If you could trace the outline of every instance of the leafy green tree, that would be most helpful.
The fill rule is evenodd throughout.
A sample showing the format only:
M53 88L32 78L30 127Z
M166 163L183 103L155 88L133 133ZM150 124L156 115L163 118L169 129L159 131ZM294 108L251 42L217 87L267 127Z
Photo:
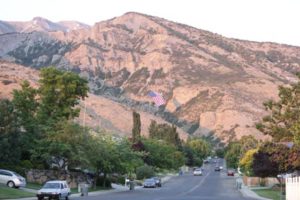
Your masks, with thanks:
M146 153L142 152L133 150L131 144L127 139L123 138L122 140L117 143L117 147L120 158L120 167L117 172L123 174L128 174L130 178L131 177L138 167L144 165L144 163L142 159L145 155L144 154Z
M146 164L159 168L164 169L177 169L185 163L184 155L179 151L177 149L174 145L169 144L163 140L145 139L143 142L145 146L146 156L145 160Z
M215 150L215 152L216 156L220 158L224 158L225 154L225 150L223 148L219 148Z
M79 99L84 99L87 95L88 89L87 80L81 78L76 74L72 72L67 72L61 71L53 67L49 67L47 68L43 68L40 73L41 79L39 80L40 86L38 92L40 98L39 103L39 108L37 113L39 122L51 128L58 122L62 120L68 120L78 116L81 109L74 107L79 104Z
M88 140L92 140L90 134L86 132L85 128L84 128L79 125L72 122L64 121L56 124L55 132L48 132L48 136L44 139L38 141L36 148L32 149L32 159L37 163L45 164L49 166L53 165L59 169L63 170L67 168L84 167L88 166L88 161L86 155L86 148L88 148Z
M202 164L202 160L198 157L196 153L191 147L187 145L183 145L183 152L185 156L186 160L185 164L188 166L201 166Z
M176 126L173 125L171 126L165 123L163 124L157 124L156 121L152 120L150 125L149 128L149 138L159 140L165 140L166 142L175 146L180 150L181 150L182 146L181 139L180 141L179 135L177 131Z
M241 143L241 156L242 156L247 152L252 149L254 149L258 148L259 144L259 141L258 140L253 137L255 136L249 135L245 136L242 136L240 140L239 141L240 145Z
M0 166L4 167L4 165L8 166L12 166L17 164L20 162L21 156L21 151L20 147L21 143L20 138L20 132L21 134L20 126L17 115L15 112L13 103L12 102L6 99L1 99L0 102L0 158L1 162Z
M38 120L37 122L36 114L39 104L37 100L37 90L31 87L28 81L24 81L21 85L21 90L13 90L13 98L12 102L14 105L15 111L20 121L20 125L24 131L23 132L20 139L22 142L21 149L22 147L22 159L29 160L30 158L30 150L34 148L36 144L36 140L40 138L40 134Z
M105 187L106 185L107 175L115 170L118 164L120 163L117 150L115 143L112 139L113 138L109 137L97 136L99 137L94 137L94 141L90 141L90 147L88 153L89 162L93 168L96 173L94 183L96 184L99 177L101 173L103 173L104 179L103 186Z
M139 166L141 167L137 168L136 172L137 176L137 179L140 180L147 178L153 177L155 174L153 167L146 165L142 166Z
M257 128L262 132L267 135L271 136L275 142L284 141L293 141L299 144L300 142L300 106L299 108L300 102L300 82L287 86L279 86L279 95L280 101L274 101L270 100L270 101L264 103L265 109L271 112L271 114L263 118L262 122L257 124ZM300 78L300 74L298 72L297 76Z
M128 141L118 140L109 135L100 135L92 137L94 138L90 142L89 147L87 155L89 162L96 174L95 178L94 183L97 183L97 180L102 172L103 176L103 186L107 185L108 176L113 173L119 173L123 174L127 173L131 174L139 166L143 164L143 163L139 156L140 156L138 152L134 152L131 148Z
M226 150L225 156L227 167L232 168L238 168L238 164L242 153L241 150L242 147L240 143L238 142L230 142L227 147Z
M81 78L77 75L71 72L66 72L58 70L53 67L48 68L42 68L40 75L40 84L38 90L31 87L28 81L23 82L20 90L14 90L13 97L14 110L16 113L23 131L20 138L22 142L20 146L22 150L22 159L27 160L32 159L46 166L51 162L67 159L66 163L71 166L74 161L79 159L72 160L74 156L79 154L74 147L71 140L65 140L62 138L58 137L58 134L65 135L69 135L68 127L76 126L70 124L68 121L78 116L80 109L75 105L78 105L80 99L84 99L87 95L88 90L87 81ZM81 129L77 127L72 130L75 134L81 131Z
M200 138L195 138L197 139L192 139L188 140L187 144L196 154L196 156L202 160L208 156L211 152L211 148L209 144L209 143L204 140Z
M134 111L133 112L133 122L132 137L133 143L137 143L140 142L141 138L141 125L140 114Z

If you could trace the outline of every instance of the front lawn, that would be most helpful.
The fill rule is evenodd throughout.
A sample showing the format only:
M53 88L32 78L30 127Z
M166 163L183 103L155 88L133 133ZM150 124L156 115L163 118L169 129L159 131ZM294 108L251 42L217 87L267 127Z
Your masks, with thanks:
M10 187L4 186L0 186L0 199L14 199L18 198L33 197L35 196L35 194L18 189L8 188Z
M274 200L280 200L280 192L281 194L280 190L268 189L255 189L257 190L252 190L260 196L263 197L268 198Z
M37 190L41 189L43 185L38 183L33 183L29 182L26 184L26 188Z

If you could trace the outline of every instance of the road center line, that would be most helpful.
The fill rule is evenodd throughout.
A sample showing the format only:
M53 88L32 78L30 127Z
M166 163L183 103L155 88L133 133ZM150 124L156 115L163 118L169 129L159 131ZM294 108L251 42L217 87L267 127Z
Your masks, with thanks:
M205 180L209 175L211 172L211 170L209 170L209 171L203 178L199 183L192 188L186 192L184 192L180 195L186 195L192 192L198 188L198 187L202 185Z

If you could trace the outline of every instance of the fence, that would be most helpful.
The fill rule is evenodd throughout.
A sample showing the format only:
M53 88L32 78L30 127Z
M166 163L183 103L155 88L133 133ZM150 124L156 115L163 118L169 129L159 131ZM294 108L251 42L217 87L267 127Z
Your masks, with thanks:
M286 200L300 200L300 177L292 177L290 178L286 178Z

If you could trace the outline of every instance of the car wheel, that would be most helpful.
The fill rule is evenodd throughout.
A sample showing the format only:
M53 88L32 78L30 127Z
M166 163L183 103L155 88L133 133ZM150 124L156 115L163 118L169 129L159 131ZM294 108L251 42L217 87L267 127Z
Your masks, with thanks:
M43 197L38 197L38 200L43 200L45 198Z
M13 181L9 181L7 184L8 187L13 188L15 187L15 185Z

